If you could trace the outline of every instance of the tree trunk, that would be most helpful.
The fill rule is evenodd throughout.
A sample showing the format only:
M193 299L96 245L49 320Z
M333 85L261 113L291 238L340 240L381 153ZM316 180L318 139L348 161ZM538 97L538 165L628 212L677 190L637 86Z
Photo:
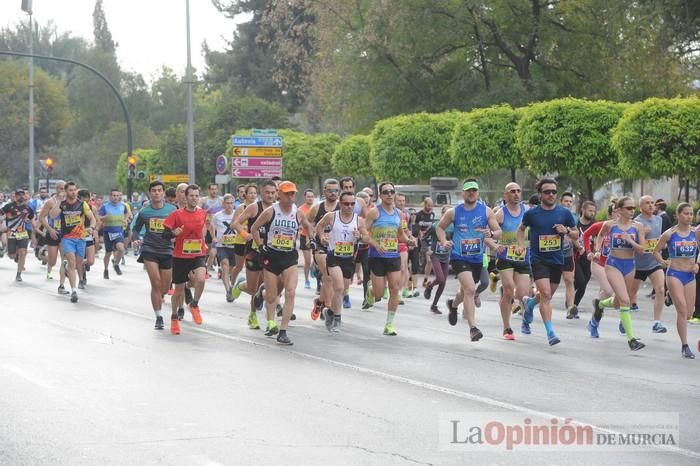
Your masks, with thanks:
M594 195L592 179L590 178L586 178L586 182L588 194L588 200L593 201L594 199Z
M514 182L516 181L516 169L514 168L512 168L510 169L511 173L511 181Z

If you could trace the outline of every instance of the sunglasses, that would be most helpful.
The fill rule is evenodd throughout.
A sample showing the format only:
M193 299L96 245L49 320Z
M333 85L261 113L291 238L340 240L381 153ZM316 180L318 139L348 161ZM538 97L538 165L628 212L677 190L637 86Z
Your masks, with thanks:
M543 189L542 194L549 195L556 195L558 191L555 189L547 189L549 190L544 190Z
M355 206L356 203L354 202L342 202L342 205L347 206L345 207Z
M397 192L396 191L392 189L393 190L383 190L381 193L384 195L393 195Z
M623 207L623 208L630 211L634 211L635 209L635 207L633 206L627 206Z

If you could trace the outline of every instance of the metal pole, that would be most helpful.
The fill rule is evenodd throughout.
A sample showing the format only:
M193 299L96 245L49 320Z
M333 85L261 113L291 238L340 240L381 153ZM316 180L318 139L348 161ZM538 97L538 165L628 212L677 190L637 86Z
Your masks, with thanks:
M29 66L29 137L28 174L29 188L30 192L34 192L35 188L34 181L34 164L35 154L34 131L34 75L33 58L30 57ZM29 14L29 27L30 31L29 46L29 52L31 56L33 53L33 27L32 12L30 9Z
M187 160L189 183L195 183L195 168L194 145L193 120L192 97L192 86L193 82L191 60L190 25L189 0L186 0L186 18L187 40L187 68L186 72L187 88Z

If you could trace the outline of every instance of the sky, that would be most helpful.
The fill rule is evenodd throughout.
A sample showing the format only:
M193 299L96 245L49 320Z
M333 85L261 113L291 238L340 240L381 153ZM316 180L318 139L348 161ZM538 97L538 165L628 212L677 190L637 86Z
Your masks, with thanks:
M177 74L184 74L186 67L186 0L102 0L108 25L114 41L118 44L117 55L123 70L140 72L148 82L159 74L162 64L172 68ZM205 67L201 44L206 40L210 49L223 50L233 37L235 22L217 11L210 0L190 0L190 29L193 67L201 74ZM95 0L33 0L33 18L41 24L53 20L59 32L69 31L75 36L80 36L92 41L93 33L92 16ZM22 0L0 0L0 27L12 27L28 17L21 9Z

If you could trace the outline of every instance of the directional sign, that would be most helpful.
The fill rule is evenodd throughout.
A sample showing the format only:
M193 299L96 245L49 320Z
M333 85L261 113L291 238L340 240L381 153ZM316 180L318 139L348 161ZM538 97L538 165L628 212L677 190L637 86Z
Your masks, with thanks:
M259 129L253 128L251 131L251 135L254 136L278 136L278 130L274 129Z
M227 169L227 159L225 155L222 154L217 157L216 162L216 168L217 174L222 174L226 173Z
M237 147L282 147L282 137L267 137L263 136L257 137L242 136L238 136L234 135L231 140L232 146Z
M280 157L282 156L282 148L262 147L233 147L232 152L233 156L241 156Z
M150 182L158 180L164 183L185 183L189 182L189 176L186 174L167 174L163 175L151 175L149 178Z
M282 158L271 157L254 157L250 158L246 157L232 157L232 168L249 167L261 167L278 168L282 167Z
M232 168L232 176L240 178L270 178L274 176L281 176L282 172L281 168Z

